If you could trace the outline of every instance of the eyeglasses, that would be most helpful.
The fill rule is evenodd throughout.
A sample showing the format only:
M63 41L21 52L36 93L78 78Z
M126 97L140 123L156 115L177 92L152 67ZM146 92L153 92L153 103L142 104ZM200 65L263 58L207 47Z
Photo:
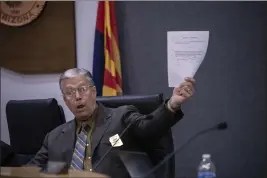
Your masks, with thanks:
M73 88L67 89L63 94L68 97L73 97L75 96L77 91L78 91L78 93L82 95L86 93L87 92L89 88L94 87L92 86L81 86L75 89L76 88Z

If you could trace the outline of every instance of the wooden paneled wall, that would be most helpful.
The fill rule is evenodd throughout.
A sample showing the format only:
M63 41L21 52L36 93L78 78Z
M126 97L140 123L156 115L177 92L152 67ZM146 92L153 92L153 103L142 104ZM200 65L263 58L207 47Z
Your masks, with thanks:
M40 16L35 20L29 24L19 27L13 27L2 24L0 24L0 66L18 72L27 74L54 73L58 73L70 68L76 67L75 30L75 25L74 2L68 1L47 1L45 6Z

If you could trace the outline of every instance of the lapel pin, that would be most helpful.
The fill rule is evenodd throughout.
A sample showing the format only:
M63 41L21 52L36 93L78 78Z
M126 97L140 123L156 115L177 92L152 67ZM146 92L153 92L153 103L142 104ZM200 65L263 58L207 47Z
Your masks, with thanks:
M123 145L123 143L120 138L118 134L115 135L109 138L110 144L111 142L112 147L119 147Z

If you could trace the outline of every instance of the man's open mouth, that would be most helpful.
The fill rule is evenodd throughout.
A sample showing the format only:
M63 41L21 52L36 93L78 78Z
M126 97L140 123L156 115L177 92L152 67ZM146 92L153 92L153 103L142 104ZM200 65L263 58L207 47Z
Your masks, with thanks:
M77 109L81 109L85 107L85 105L81 105L83 104L79 105L78 104Z

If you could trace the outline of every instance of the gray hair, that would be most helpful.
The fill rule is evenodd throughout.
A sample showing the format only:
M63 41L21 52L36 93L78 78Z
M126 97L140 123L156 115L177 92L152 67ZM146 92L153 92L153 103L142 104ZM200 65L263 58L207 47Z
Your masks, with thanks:
M91 85L95 86L91 73L87 70L82 68L74 68L66 70L64 73L62 73L59 79L59 85L62 92L61 82L65 79L72 78L80 75L84 75L88 81Z

